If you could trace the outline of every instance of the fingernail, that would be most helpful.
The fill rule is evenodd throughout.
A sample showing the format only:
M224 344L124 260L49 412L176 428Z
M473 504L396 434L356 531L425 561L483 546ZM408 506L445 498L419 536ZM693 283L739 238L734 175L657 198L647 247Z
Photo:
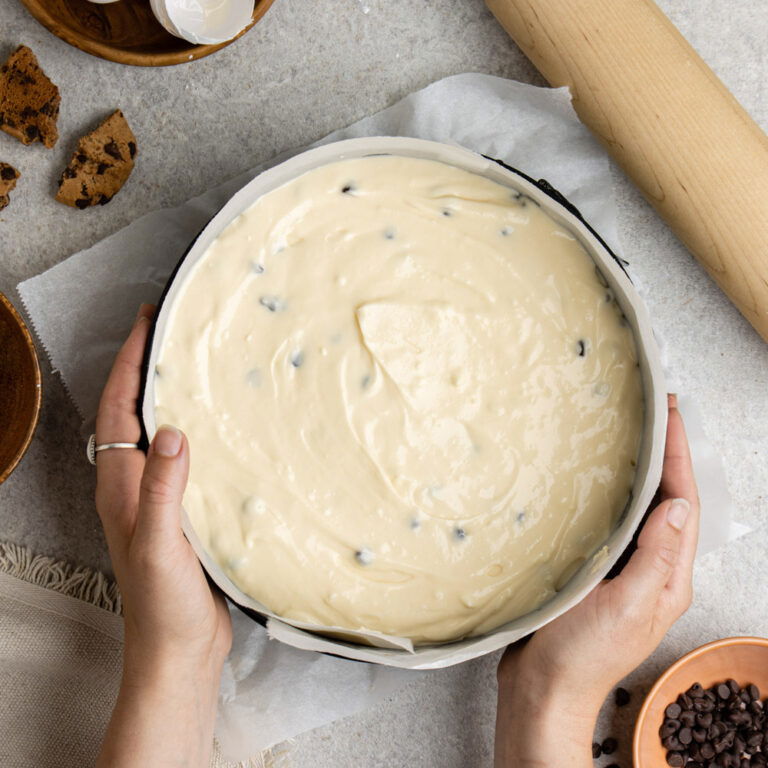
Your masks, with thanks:
M682 530L684 526L690 510L690 504L686 499L682 498L672 500L667 512L667 521L672 527L678 530Z
M163 425L158 430L153 441L153 450L159 455L166 457L174 457L178 455L182 445L182 433L173 426Z
M678 403L677 400L677 393L668 393L668 404L669 408L677 408Z
M148 320L147 312L150 305L146 303L142 303L139 308L136 316L134 322L134 327L139 324L143 320Z

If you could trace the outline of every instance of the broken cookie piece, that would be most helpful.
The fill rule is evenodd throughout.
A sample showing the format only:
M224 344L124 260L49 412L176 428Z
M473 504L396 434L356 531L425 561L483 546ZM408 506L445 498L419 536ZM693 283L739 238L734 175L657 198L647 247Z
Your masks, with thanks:
M132 172L137 149L136 140L122 112L117 109L93 131L80 139L77 148L61 177L56 199L64 204L81 209L108 203L121 188Z
M27 46L20 46L0 68L0 128L26 145L39 141L51 149L58 140L57 120L59 112L60 98L59 90L41 69L33 52Z
M9 193L13 190L20 175L20 173L11 165L0 161L0 210L4 209L10 202Z

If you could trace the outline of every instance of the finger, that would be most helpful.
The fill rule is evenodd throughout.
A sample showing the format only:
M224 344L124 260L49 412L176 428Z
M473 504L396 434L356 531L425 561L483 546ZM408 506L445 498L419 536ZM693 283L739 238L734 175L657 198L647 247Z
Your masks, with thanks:
M139 392L143 355L150 328L149 316L154 309L149 305L142 305L130 335L117 355L101 398L96 425L96 444L112 442L138 442L141 432L136 410L136 405ZM144 455L140 450L114 449L97 453L97 507L111 548L119 540L130 536L137 504L140 479L144 464Z
M676 406L676 396L671 403L668 425L667 448L662 486L664 497L673 496L687 498L691 504L690 518L687 522L683 532L678 561L667 586L674 600L679 601L685 608L689 604L692 594L692 580L693 566L698 542L700 515L700 507L698 493L682 416Z
M663 499L676 498L686 498L693 505L698 505L698 495L685 428L681 415L677 407L677 399L675 395L669 395L670 406L669 410L664 462L662 471L661 488Z
M619 576L611 582L609 588L620 590L627 596L627 605L655 605L670 579L679 561L684 535L690 511L690 505L686 499L670 499L661 503L649 516L638 539L638 547Z
M172 426L164 425L159 428L150 447L141 481L139 508L136 525L135 541L139 544L143 542L168 543L181 536L181 505L189 469L189 453L187 441L182 432Z

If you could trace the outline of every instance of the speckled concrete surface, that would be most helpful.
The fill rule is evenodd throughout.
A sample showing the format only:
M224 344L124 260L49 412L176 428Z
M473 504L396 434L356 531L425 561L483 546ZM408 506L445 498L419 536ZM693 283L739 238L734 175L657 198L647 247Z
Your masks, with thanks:
M63 94L60 144L54 151L25 147L0 133L0 158L17 165L23 174L10 207L0 214L0 290L14 296L14 286L153 209L178 203L289 147L303 145L380 108L438 78L463 71L481 71L543 85L543 81L477 0L279 0L255 29L231 47L203 61L167 70L132 69L95 59L67 46L36 24L16 0L5 0L0 7L0 58L21 42L31 45ZM614 180L625 254L646 290L654 321L667 342L667 355L685 391L694 396L703 412L706 432L723 457L739 517L755 532L701 559L696 570L696 602L654 655L630 678L633 702L616 716L607 710L599 730L616 734L621 744L616 762L627 767L632 717L657 673L677 656L706 640L739 633L768 635L768 560L765 541L768 536L768 349L701 270L618 170ZM493 658L431 674L372 710L300 737L284 747L286 767L339 768L367 766L448 768L491 765L494 706ZM44 364L45 405L36 439L22 465L0 489L0 536L38 551L108 570L104 544L92 503L93 475L82 457L78 418L55 374ZM768 128L768 5L747 0L665 0L660 4L764 129ZM125 111L139 139L141 159L128 185L109 206L83 213L60 206L52 197L56 179L79 133L118 105Z

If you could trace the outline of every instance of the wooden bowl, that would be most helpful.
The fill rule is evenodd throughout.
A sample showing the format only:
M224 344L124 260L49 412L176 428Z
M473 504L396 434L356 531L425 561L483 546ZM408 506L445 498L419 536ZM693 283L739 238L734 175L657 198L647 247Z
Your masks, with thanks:
M666 749L662 746L658 731L663 721L665 707L697 681L706 689L731 677L743 686L753 683L761 690L761 698L768 695L768 639L756 637L734 637L715 641L702 646L683 657L670 667L657 681L646 698L638 716L634 732L633 747L634 768L663 768L666 764Z
M68 43L92 55L123 64L142 66L165 66L179 64L202 58L228 45L250 29L266 12L274 0L257 0L253 14L253 20L236 38L216 45L196 45L171 35L158 22L151 10L149 0L120 0L106 4L91 3L87 0L21 0L32 15L51 32Z
M23 320L8 299L0 292L0 404L0 484L5 480L20 461L31 441L38 419L41 403L41 375L33 339Z

